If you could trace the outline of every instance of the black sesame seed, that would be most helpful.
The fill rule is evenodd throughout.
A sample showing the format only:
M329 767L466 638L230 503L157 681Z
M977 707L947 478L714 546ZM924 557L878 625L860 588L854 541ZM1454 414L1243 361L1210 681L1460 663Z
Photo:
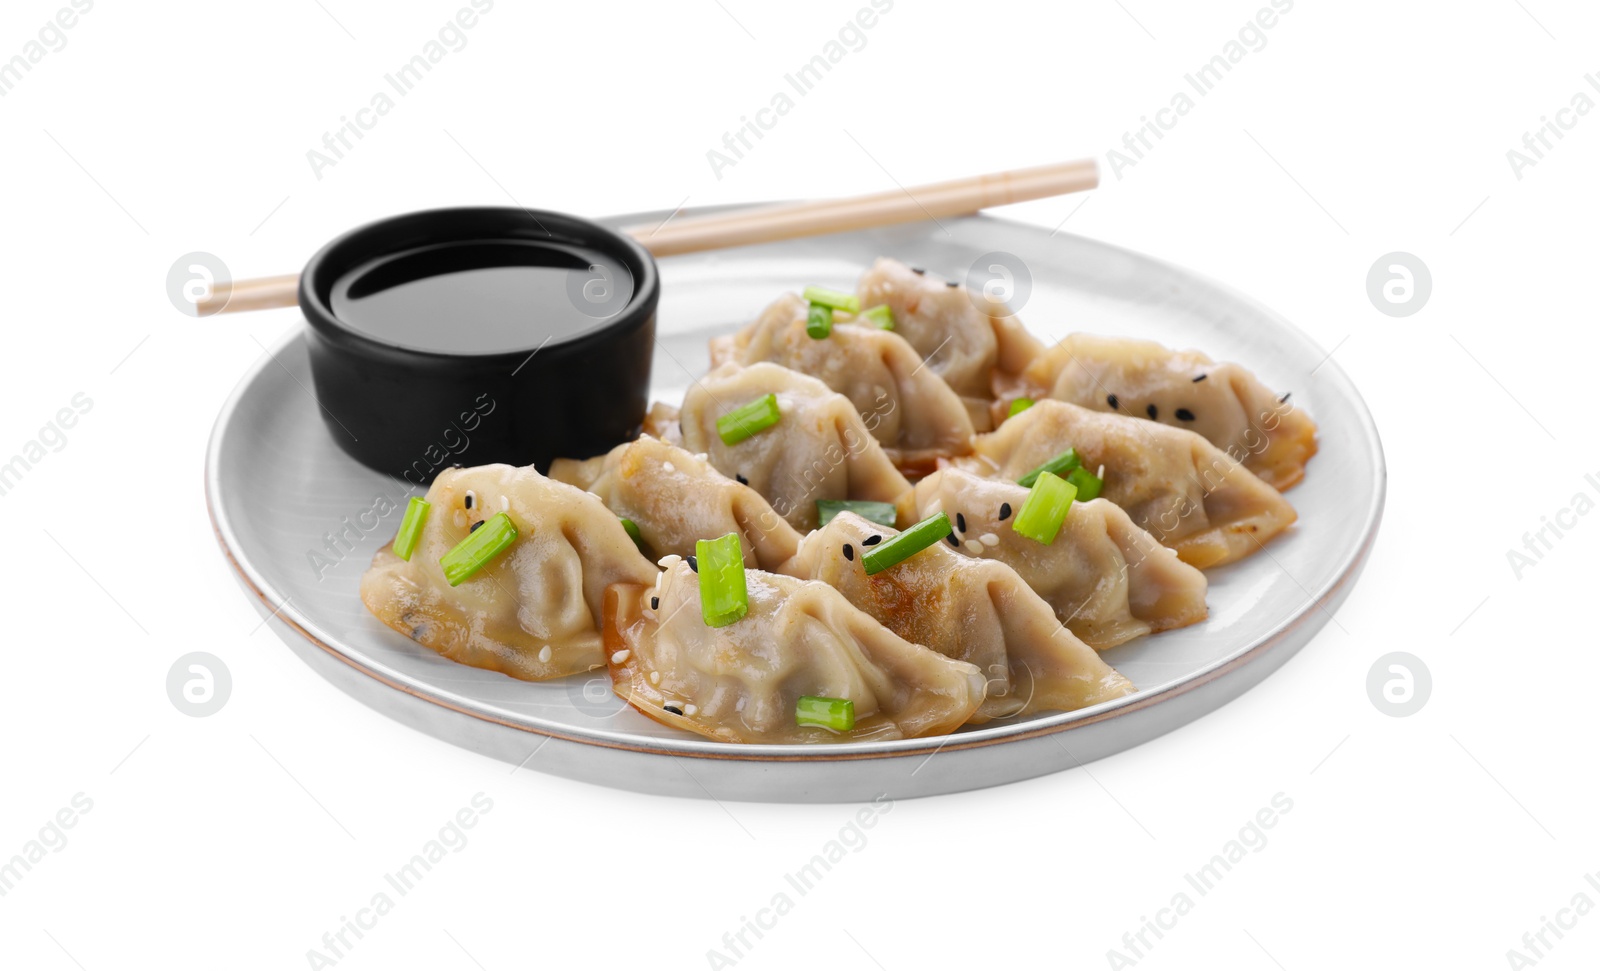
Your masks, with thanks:
M843 547L843 552L847 560L854 561L854 550L851 544L846 543Z
M1278 401L1282 403L1286 402L1291 396L1291 392L1285 392L1279 397Z
M967 532L966 522L964 516L961 512L957 513L956 521L957 531L963 533Z
M691 555L686 558L686 563L693 572L698 572L698 565L697 556Z
M873 546L881 542L882 536L878 534L873 534L862 541L862 546Z
M959 541L952 531L946 538L947 542L953 547L959 547Z
M474 532L479 528L484 525L484 521L475 521L469 529L469 533Z
M958 281L947 281L946 286L950 288L955 288L960 285Z
M1192 383L1198 383L1207 379L1208 375L1204 373L1202 373L1192 379Z
M469 491L464 498L464 507L470 510L473 506L473 496Z
M738 483L742 485L749 485L749 481L746 477L741 474L736 474L735 478Z
M652 596L650 603L651 603L651 609L655 610L659 609L659 596Z
M1115 394L1108 394L1107 399L1106 399L1109 406L1114 410L1119 409L1119 400Z
M1191 421L1195 420L1194 412L1186 408L1180 408L1176 410L1175 414L1178 419L1184 421Z
M1152 403L1147 406L1146 413L1151 420L1156 420L1158 416L1158 410L1156 405Z
M672 713L672 714L681 716L684 714L683 710L673 705L664 705L664 711Z
M918 275L924 275L926 271L921 267L911 267L912 272Z
M1010 517L1012 510L1009 502L1004 502L1000 508L999 517L998 517L1000 521L1004 521Z

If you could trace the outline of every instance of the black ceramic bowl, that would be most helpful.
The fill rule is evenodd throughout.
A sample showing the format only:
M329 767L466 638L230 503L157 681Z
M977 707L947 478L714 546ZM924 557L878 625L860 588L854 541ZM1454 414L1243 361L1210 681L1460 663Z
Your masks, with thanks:
M363 226L331 242L309 261L299 283L299 304L310 325L307 339L316 393L330 434L347 453L368 467L423 485L445 467L501 462L547 469L552 458L594 456L636 435L646 411L660 283L652 257L633 239L594 222L554 212L508 208L457 208L402 215ZM385 335L368 320L359 328L335 313L335 290L373 265L404 260L412 273L433 271L428 261L458 262L475 247L526 246L573 256L572 278L559 296L524 301L508 316L513 332L499 334L500 348L452 348L452 335L473 324L447 311L423 316L430 333L424 342ZM615 298L616 306L580 307L554 304L562 299L585 302L585 254L596 255L631 275L631 296Z

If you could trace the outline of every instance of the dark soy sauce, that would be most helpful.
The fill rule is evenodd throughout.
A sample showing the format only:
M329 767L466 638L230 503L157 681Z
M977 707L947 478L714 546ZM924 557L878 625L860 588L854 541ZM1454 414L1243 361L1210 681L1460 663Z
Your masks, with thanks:
M438 244L387 255L352 269L334 283L329 299L334 315L351 329L375 339L415 350L464 355L533 350L549 343L557 343L595 329L628 305L633 293L633 280L625 265L597 251L562 243L533 240L483 240Z

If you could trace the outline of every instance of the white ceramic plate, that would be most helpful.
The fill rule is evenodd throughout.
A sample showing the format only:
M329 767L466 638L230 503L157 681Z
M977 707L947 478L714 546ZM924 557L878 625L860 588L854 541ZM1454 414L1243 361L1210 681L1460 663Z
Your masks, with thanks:
M1137 694L1086 710L999 721L942 738L828 746L723 745L663 727L623 705L612 693L604 671L547 683L529 683L448 662L374 620L357 597L358 579L375 551L394 535L399 510L375 524L370 514L383 495L403 508L407 485L361 467L330 440L312 397L305 345L298 331L254 367L221 411L209 446L207 500L221 547L275 630L313 667L356 698L410 726L511 764L623 788L716 799L836 801L907 797L984 787L1058 771L1142 743L1220 706L1269 675L1330 619L1363 565L1381 517L1386 476L1378 434L1355 388L1323 351L1274 313L1221 286L1160 262L1096 242L984 216L664 259L653 395L674 403L707 365L705 338L741 326L779 293L815 283L846 289L875 257L887 254L951 279L963 279L977 258L998 250L1023 260L1033 285L1019 316L1047 341L1073 330L1140 336L1244 364L1318 421L1320 450L1301 485L1287 493L1301 520L1259 554L1208 574L1210 618L1201 624L1136 640L1104 655L1140 688ZM325 556L326 534L344 532L352 548L331 566L314 567L311 550ZM659 214L606 220L616 226L648 221Z

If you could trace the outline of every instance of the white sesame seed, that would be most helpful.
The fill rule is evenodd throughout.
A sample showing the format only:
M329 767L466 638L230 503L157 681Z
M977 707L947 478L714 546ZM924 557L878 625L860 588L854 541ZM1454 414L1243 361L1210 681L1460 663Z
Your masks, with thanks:
M552 648L547 644L540 651L538 655L538 660L542 663L549 663L553 656Z
M652 685L659 685L661 680L660 672L656 671L651 671L649 677L649 679Z
M466 523L466 513L461 509L455 509L453 516L453 520L456 527L461 528L465 527Z
M670 568L683 558L675 554L670 554L658 560L658 566L665 570L670 570Z
M993 532L985 532L979 537L979 541L985 546L990 547L994 547L998 545L1000 540L999 536Z
M1105 467L1103 463L1098 466L1098 470L1096 474L1096 478L1104 478L1105 471Z
M503 495L500 498L500 507L502 512L509 511L509 500L507 496Z
M677 471L673 463L669 461L663 463L663 468L666 472L671 473Z
M698 713L698 707L693 704L686 704L684 707L684 711L685 715L693 716Z
M978 540L968 540L963 544L967 550L975 555L981 554L985 548Z
M624 649L617 652L612 655L612 662L619 665L625 663L628 659L631 653L629 649Z

